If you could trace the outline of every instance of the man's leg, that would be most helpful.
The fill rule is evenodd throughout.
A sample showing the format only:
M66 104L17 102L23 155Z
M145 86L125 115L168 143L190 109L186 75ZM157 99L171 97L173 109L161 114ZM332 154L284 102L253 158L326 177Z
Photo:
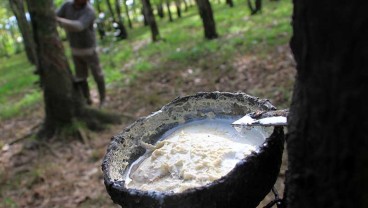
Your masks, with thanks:
M86 100L86 102L89 106L90 105L92 104L92 100L90 94L89 86L87 80L81 80L83 81L79 81L79 83L78 83L82 92L83 95Z
M100 107L102 107L105 103L106 91L105 87L104 74L101 67L99 62L99 58L97 52L93 52L95 53L89 57L88 65L89 63L89 65L95 81L96 81L97 86L100 98Z
M91 95L90 97L90 92L87 80L88 74L88 67L87 63L82 56L73 56L73 61L75 66L76 76L76 81L81 90L83 95L86 100L87 104L90 105L92 104Z

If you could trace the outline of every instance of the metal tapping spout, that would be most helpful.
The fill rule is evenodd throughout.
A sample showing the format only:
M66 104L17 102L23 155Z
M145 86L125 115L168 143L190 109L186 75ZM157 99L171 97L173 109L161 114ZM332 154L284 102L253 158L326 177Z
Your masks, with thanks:
M245 129L249 128L253 126L286 126L287 124L287 117L289 112L288 108L283 110L267 111L260 111L252 112L237 120L231 124L236 130L240 132L241 131L245 128Z

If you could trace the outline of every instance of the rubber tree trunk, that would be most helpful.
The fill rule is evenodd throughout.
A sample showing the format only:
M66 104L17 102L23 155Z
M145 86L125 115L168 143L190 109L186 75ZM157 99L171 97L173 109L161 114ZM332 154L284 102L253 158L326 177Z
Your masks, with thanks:
M102 13L101 5L100 4L100 0L95 0L94 3L95 6L97 10L98 14Z
M254 7L252 3L253 0L247 0L249 10L251 11L251 15L254 15L261 12L262 6L262 0L255 0Z
M107 0L105 1L109 11L112 19L113 19L114 22L116 22L116 20L114 12L112 8L112 6L110 0Z
M30 25L27 20L25 15L24 2L21 0L9 0L11 9L13 12L17 20L19 29L21 34L23 38L24 47L26 52L27 58L29 62L35 65L36 65L36 56L34 38L33 40L32 31Z
M234 5L233 0L226 0L226 4L230 7L234 7Z
M161 19L164 18L165 14L164 16L164 11L163 6L161 1L160 3L156 5L157 9L157 13L158 15Z
M210 3L209 0L196 0L200 16L202 20L204 29L204 34L206 39L214 39L218 37L216 30L215 20L214 20L212 8Z
M106 35L105 28L105 24L104 20L99 18L98 16L96 22L97 26L97 30L99 34L101 40L103 40L104 39ZM96 8L98 13L97 15L101 14L102 12L101 6L100 4L100 0L95 0L94 3L94 4Z
M124 27L123 19L121 15L120 2L120 0L115 0L115 7L118 27L119 31L120 31L118 35L116 36L121 39L126 39L128 38L128 34L125 25Z
M151 2L148 0L142 0L143 10L144 15L146 18L147 22L150 27L151 31L151 37L153 42L160 40L160 33L159 33L155 18L155 17L153 14L152 5L151 7Z
M169 22L172 22L173 20L172 14L170 8L170 1L168 0L165 1L166 5L169 18Z
M72 123L74 117L82 111L84 107L83 99L78 90L74 87L72 75L65 55L63 45L58 35L57 30L53 0L36 0L38 1L28 0L30 15L31 15L37 54L43 93L44 97L45 108L46 116L44 126L46 137L55 133L55 130L62 126L68 125Z
M178 18L181 18L181 4L180 0L175 0L175 4Z
M105 0L105 2L107 6L108 10L110 14L110 18L112 19L112 22L108 22L106 26L107 26L108 29L114 29L112 30L116 29L112 27L114 22L116 23L117 22L114 11L113 10L110 0Z
M352 207L359 208L368 207L368 137L367 133L368 121L367 100L368 84L368 52L367 1L342 1L328 0L324 1L314 0L294 0L293 31L291 46L297 65L297 74L290 111L287 141L289 164L286 182L286 192L288 207L293 208Z
M130 29L131 28L132 30L133 26L129 12L129 9L127 4L127 0L124 0L124 4L126 16L128 21L128 25Z
M161 39L160 38L158 27L156 23L151 4L149 0L142 0L143 10L143 12L149 26L150 26L151 34L152 41L155 42Z
M143 15L143 20L144 26L148 26L148 22L145 11L144 10L144 6L142 6L141 11L142 17Z

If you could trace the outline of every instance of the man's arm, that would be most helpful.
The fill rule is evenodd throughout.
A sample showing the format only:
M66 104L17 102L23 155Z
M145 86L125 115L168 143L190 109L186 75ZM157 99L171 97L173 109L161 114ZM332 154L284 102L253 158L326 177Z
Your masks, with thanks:
M64 29L70 32L79 32L89 27L93 22L95 18L95 15L93 11L89 11L83 15L77 20L71 20L60 17L57 17L57 20Z
M81 21L77 20L71 20L60 17L56 17L57 21L63 28L69 32L79 32L85 29L85 28Z

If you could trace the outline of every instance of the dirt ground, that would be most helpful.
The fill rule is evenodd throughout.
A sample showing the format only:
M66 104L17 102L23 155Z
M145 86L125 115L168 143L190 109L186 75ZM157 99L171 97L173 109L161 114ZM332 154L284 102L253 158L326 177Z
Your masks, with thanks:
M119 207L113 204L104 187L101 168L101 162L111 137L121 131L139 117L146 116L159 109L165 104L179 96L183 96L205 91L226 91L233 92L240 91L263 98L268 98L277 108L283 108L289 106L295 74L295 65L289 49L286 45L277 47L269 54L261 57L247 54L239 55L227 63L222 63L214 67L207 63L202 63L191 66L182 67L174 63L165 63L170 69L157 70L140 74L134 81L126 80L124 86L112 84L108 88L108 102L105 110L117 113L122 116L122 124L112 126L107 130L100 132L85 132L89 140L84 142L70 138L54 138L49 142L36 147L30 145L30 138L22 139L33 133L41 125L44 115L43 108L41 104L25 111L21 116L0 122L0 140L2 148L0 152L0 207L36 207L40 208L59 207ZM277 190L282 194L284 177L286 166L286 155L276 186ZM270 193L258 207L262 207L274 197ZM95 106L97 106L97 93L93 92L95 99ZM212 59L217 57L208 57L207 62Z

